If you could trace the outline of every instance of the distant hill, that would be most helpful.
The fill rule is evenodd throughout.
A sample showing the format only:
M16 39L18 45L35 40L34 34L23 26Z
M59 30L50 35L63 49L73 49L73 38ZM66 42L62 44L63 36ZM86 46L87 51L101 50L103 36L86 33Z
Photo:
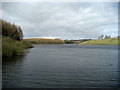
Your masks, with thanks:
M102 39L94 40L86 41L82 43L79 44L83 45L120 45L119 39L120 39L120 38L107 38L109 39Z
M58 39L53 39L41 38L34 38L30 39L23 39L29 41L34 44L64 44L64 40Z

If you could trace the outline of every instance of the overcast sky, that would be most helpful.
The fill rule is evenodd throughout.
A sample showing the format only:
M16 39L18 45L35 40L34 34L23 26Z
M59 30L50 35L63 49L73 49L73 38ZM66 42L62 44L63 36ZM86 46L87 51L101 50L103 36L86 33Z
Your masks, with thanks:
M36 38L41 37L52 38L71 39L91 38L99 38L97 37L103 34L106 35L111 35L112 37L116 37L118 34L118 3L116 2L112 2L104 3L106 2L101 3L101 2L96 3L92 2L84 2L86 3L78 2L55 2L57 3L51 2L46 3L38 2L3 2L2 5L2 16L3 20L5 20L15 24L21 26L22 29L24 34L24 38Z

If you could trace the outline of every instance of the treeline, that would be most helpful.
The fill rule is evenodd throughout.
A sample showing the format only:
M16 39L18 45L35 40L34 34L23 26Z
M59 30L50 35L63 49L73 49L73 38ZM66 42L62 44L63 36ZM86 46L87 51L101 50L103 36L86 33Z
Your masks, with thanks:
M2 24L2 55L5 56L6 56L21 55L25 53L27 48L33 47L32 46L32 44L30 42L23 40L23 33L21 28L19 28L21 27L14 24L12 24L3 20L1 20Z
M77 40L64 40L65 44L79 44L83 42L91 40L92 39L79 39Z
M5 36L9 37L14 40L19 40L19 41L23 39L23 33L21 27L14 24L12 24L3 20L1 20L2 24L2 35Z
M64 44L64 41L60 39L24 39L27 40L34 44Z
M102 35L97 38L99 39L107 39L112 37L109 35Z
M64 40L65 44L74 44L75 42L71 40Z

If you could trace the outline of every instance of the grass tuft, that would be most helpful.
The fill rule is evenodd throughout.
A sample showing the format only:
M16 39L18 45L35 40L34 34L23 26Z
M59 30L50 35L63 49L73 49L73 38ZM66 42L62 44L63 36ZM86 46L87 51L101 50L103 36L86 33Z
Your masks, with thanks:
M18 55L22 55L27 51L24 49L32 47L32 44L30 42L22 40L20 41L13 40L8 37L3 37L2 40L2 55L5 56L9 56Z

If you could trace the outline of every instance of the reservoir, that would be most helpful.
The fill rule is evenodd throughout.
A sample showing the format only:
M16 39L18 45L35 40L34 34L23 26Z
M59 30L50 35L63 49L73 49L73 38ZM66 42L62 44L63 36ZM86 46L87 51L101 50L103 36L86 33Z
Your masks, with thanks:
M100 88L117 87L119 86L119 82L118 73L119 73L118 68L118 46L116 45L84 45L70 44L66 45L62 44L64 45L34 45L34 48L29 49L27 53L25 55L21 56L7 57L3 57L2 68L2 82L3 88Z

